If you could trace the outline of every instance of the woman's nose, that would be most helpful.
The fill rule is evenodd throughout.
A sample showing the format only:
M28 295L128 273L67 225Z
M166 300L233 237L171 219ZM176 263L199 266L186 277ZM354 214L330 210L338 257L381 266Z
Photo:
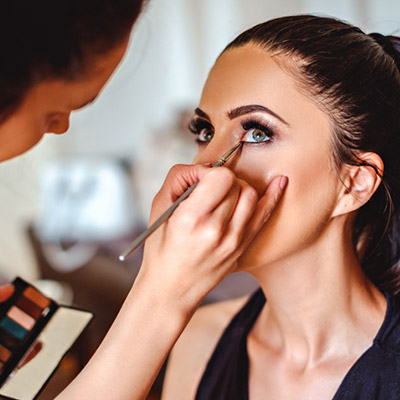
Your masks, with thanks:
M230 149L236 144L226 140L219 140L214 137L212 141L202 147L200 147L198 152L193 162L196 164L203 163L209 163L213 164L217 161Z

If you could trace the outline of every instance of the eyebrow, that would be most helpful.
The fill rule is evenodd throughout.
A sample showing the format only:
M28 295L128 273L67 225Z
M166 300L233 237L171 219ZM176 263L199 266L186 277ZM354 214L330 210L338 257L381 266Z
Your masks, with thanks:
M289 126L289 123L277 114L268 108L264 106L256 104L252 104L250 105L246 105L235 108L227 112L227 115L231 120L250 113L255 112L263 112L268 114L274 117L283 123ZM209 121L211 120L207 113L206 113L199 108L195 108L195 113L196 115Z
M274 112L268 108L264 106L256 104L252 104L250 105L246 105L235 108L226 113L231 120L240 116L254 112L263 112L268 114L274 117L283 123L289 126L289 123L284 120L284 119Z
M211 120L207 113L206 113L199 108L196 108L194 112L196 115L209 121L211 121Z

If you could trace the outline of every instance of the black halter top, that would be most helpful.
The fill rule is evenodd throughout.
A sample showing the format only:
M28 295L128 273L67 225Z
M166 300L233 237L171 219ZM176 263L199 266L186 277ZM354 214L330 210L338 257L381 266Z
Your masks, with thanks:
M341 383L333 399L334 400L400 400L400 294L393 296L386 295L387 301L387 309L384 321L372 344L355 363L348 372ZM207 365L196 394L196 400L245 400L249 399L248 390L248 370L249 364L247 352L247 336L267 300L260 288L251 297L241 310L237 313L223 333Z
M260 288L251 297L241 310L236 315L225 330L216 347L213 354L208 363L204 374L199 385L195 400L233 400L237 399L244 400L248 400L248 368L247 345L247 335L255 322L265 303L265 298Z

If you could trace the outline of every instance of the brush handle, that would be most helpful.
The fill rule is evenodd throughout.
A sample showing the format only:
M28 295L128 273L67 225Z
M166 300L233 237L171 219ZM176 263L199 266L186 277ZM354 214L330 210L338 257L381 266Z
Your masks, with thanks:
M131 245L119 256L120 261L125 261L127 257L133 253L147 238L150 235L163 223L169 218L181 202L187 198L197 185L199 181L197 181L187 189L166 211L149 227L139 236L135 239ZM230 157L234 154L236 150L242 146L243 142L239 142L232 148L225 153L217 162L212 165L212 168L222 166L227 162Z
M127 257L135 251L147 238L149 236L162 224L169 218L181 202L187 198L195 188L199 181L197 181L187 189L167 210L149 227L139 236L136 238L130 246L119 258L121 261L125 261Z

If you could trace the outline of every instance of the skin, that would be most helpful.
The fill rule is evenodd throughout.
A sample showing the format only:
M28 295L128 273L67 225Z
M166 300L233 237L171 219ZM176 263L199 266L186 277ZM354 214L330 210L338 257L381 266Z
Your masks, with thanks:
M150 224L158 217L194 182L200 181L194 192L180 205L171 218L146 241L142 266L133 286L113 325L99 348L81 373L57 398L63 400L82 398L99 400L106 399L128 400L145 398L168 354L206 294L228 274L238 268L238 260L259 230L267 223L281 197L287 181L283 176L278 175L262 188L256 189L228 168L211 169L209 165L177 165L171 169L162 188L153 201ZM59 134L68 131L70 112L89 103L97 96L123 57L128 41L127 37L112 50L91 60L86 74L73 81L57 80L44 80L28 90L19 108L0 127L0 161L9 159L25 152L39 141L47 131ZM5 300L12 292L12 288L4 287L0 292L0 301Z
M72 111L79 109L94 101L124 56L128 43L128 36L104 56L95 58L87 73L75 80L52 79L39 82L28 90L20 106L5 122L0 125L0 162L24 153L39 142L45 133L63 134L69 129L70 115Z
M268 300L251 331L247 341L249 361L249 394L251 399L331 399L351 366L371 344L382 323L386 308L386 301L383 295L364 275L352 244L351 235L354 216L358 209L367 202L380 184L380 180L371 168L342 166L339 176L333 167L330 149L331 123L328 116L300 88L295 76L287 71L295 70L290 60L275 57L252 43L243 47L227 51L217 61L210 73L204 88L196 118L208 119L213 134L212 141L200 143L195 162L213 162L227 149L249 133L242 126L242 122L250 117L270 127L275 132L270 141L263 144L246 144L230 166L235 175L251 184L260 194L276 175L286 175L290 180L282 200L268 222L259 232L251 244L238 260L237 269L247 271L257 279ZM163 399L193 399L204 368L223 329L242 304L243 299L204 308L197 313L176 346L168 368ZM255 111L232 119L228 115L229 111L245 105L260 105L274 112ZM383 169L383 164L376 154L366 153L359 156ZM194 339L198 351L192 351Z
M337 195L342 187L327 155L329 151L330 121L324 113L317 111L315 105L308 101L304 102L304 95L300 94L293 79L288 79L287 74L273 62L266 62L263 50L245 51L240 52L232 52L229 57L221 57L211 72L204 89L199 108L210 116L215 130L214 138L208 146L201 145L195 162L203 162L213 160L226 149L240 139L244 131L240 123L255 115L262 122L268 123L275 131L274 139L264 144L245 144L232 169L236 175L249 183L261 194L274 176L285 175L289 177L290 185L279 208L268 224L241 258L240 269L247 269L249 264L254 268L279 260L305 246L315 238L325 226L327 215L333 211ZM227 121L226 112L240 106L260 103L272 110L289 124L289 126L265 112L255 112ZM244 80L243 71L250 67L251 63L251 71ZM306 114L313 123L303 119ZM249 62L242 61L241 57L249 58ZM314 173L317 164L319 173ZM266 75L269 79L261 80ZM220 89L228 87L228 91Z

